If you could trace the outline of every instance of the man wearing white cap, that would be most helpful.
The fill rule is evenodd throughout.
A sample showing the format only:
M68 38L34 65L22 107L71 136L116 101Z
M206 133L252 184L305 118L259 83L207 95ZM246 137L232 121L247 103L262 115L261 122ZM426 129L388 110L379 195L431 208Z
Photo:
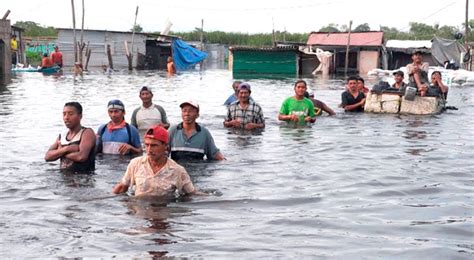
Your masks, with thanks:
M203 160L205 155L208 160L221 160L225 159L224 157L215 144L212 136L207 129L196 122L196 120L199 116L199 105L193 101L187 101L180 104L182 120L184 120L179 124L174 126L169 129L169 144L171 152L171 158L175 160Z

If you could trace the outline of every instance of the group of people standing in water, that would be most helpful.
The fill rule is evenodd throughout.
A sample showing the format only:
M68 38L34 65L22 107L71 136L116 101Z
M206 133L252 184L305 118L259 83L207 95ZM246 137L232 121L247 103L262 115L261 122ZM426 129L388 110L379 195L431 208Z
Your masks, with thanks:
M54 161L60 159L60 168L74 172L89 172L95 170L95 157L97 153L126 155L130 154L139 156L131 160L123 177L112 191L117 194L127 192L131 186L135 186L135 196L158 196L172 193L187 194L202 194L194 186L187 172L177 161L202 160L225 160L224 156L214 143L214 139L207 128L196 122L200 112L199 104L191 100L180 103L182 123L170 126L164 107L153 103L153 92L149 87L145 86L138 90L142 105L133 110L130 124L125 121L125 105L119 99L111 100L106 104L110 121L95 130L81 126L82 106L77 102L69 102L64 105L62 118L68 130L60 133L45 155L45 161ZM246 82L235 81L232 86L235 92L223 103L227 106L227 113L223 123L224 127L251 130L265 128L265 120L262 107L251 98L251 85ZM323 102L314 98L314 92L308 89L307 84L304 80L297 80L294 85L294 94L283 101L278 114L278 120L286 122L290 125L299 126L314 123L317 116L324 112L331 116L336 113ZM426 74L423 63L419 63L418 53L413 53L413 64L407 66L410 76L410 84L403 83L404 73L400 71L393 72L395 82L391 87L403 92L406 87L411 85L416 86L420 95L433 94L447 94L447 87L441 82L441 73L435 71L432 76L432 85L429 85L424 76ZM348 77L345 91L341 95L341 107L346 111L363 111L366 95L369 90L361 77ZM142 155L144 149L146 155Z

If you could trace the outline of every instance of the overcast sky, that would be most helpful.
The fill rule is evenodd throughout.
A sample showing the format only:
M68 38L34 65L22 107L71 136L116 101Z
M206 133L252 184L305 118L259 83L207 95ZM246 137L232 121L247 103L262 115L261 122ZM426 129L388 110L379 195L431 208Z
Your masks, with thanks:
M465 18L465 0L395 0L391 1L375 0L302 0L298 1L268 0L242 0L238 1L198 0L85 0L85 28L92 29L126 31L130 30L133 25L136 6L139 6L137 23L143 27L145 32L157 32L162 31L168 18L172 24L171 31L191 31L201 26L201 19L204 19L204 31L210 31L217 30L229 32L257 33L264 32L271 32L272 28L282 31L307 33L318 30L329 23L344 24L348 25L349 21L353 20L353 28L362 23L368 23L372 30L379 30L380 25L394 27L405 31L409 29L409 22L414 22L455 26L460 28ZM52 26L60 28L72 28L71 0L1 0L0 11L0 18L8 9L12 11L8 18L14 23L18 21L33 21L45 26ZM81 28L82 0L75 0L76 12L76 28ZM474 3L470 2L469 15L473 15Z

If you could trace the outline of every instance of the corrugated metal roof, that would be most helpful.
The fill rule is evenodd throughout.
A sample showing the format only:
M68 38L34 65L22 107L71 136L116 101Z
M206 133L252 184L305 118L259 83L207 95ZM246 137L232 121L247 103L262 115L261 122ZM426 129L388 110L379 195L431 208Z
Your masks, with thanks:
M431 40L388 40L386 44L387 49L388 48L401 48L399 49L406 48L425 48L430 49L432 44Z
M308 38L307 44L310 45L340 46L346 46L348 39L348 32L337 32L333 33L321 32L312 32ZM383 36L384 32L378 31L372 31L370 32L351 32L350 43L351 46L383 46Z

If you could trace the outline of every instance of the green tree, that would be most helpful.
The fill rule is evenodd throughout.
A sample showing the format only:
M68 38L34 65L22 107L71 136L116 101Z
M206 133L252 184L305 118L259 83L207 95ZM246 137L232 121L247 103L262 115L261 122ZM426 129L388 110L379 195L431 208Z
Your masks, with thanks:
M409 23L410 27L409 33L417 39L415 40L428 40L432 39L435 34L436 36L437 29L435 28L440 26L438 25L432 26L422 23L411 22Z
M330 32L328 33L335 32L340 32L339 28L338 30L339 25L337 24L331 23L327 25L320 28L319 31L320 32Z
M130 30L131 32L136 31L134 32L139 33L143 32L143 29L140 24L137 24Z
M369 25L368 23L364 23L359 25L352 31L357 32L364 32L369 31L371 30Z
M19 27L25 30L23 35L25 36L29 36L33 37L38 36L57 36L57 32L55 28L50 26L48 27L44 27L35 22L29 21L18 21L13 25Z

